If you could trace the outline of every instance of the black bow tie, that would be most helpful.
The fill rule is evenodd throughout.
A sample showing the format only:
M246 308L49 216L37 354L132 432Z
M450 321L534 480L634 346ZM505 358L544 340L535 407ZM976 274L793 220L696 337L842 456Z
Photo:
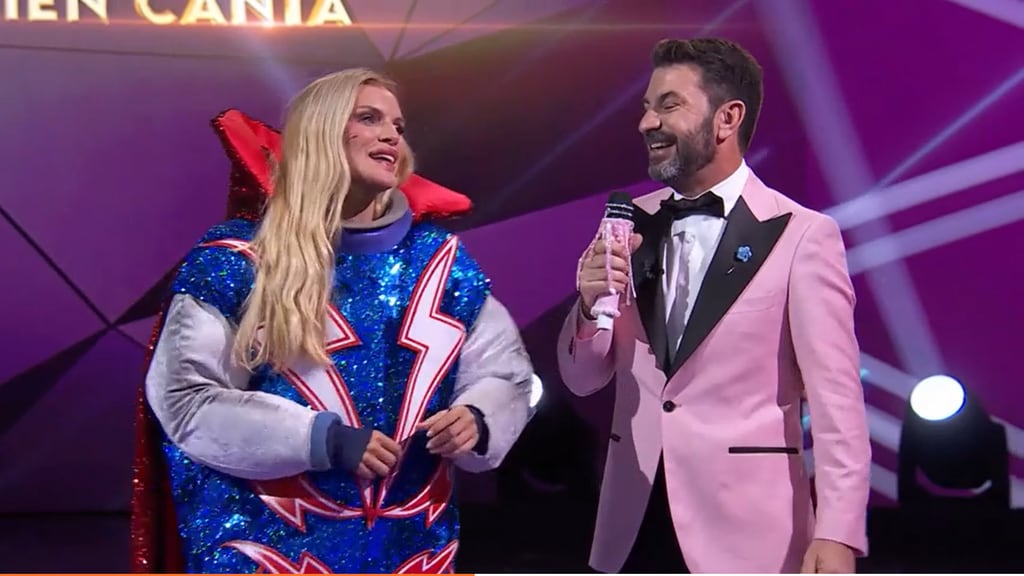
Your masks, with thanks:
M724 203L721 197L711 192L707 192L694 199L680 198L677 199L673 196L661 202L661 207L673 215L674 220L678 220L691 215L702 214L724 218Z

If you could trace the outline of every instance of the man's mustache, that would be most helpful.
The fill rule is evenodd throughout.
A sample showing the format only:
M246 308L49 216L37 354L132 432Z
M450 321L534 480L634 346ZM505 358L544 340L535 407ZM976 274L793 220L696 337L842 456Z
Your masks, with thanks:
M647 132L644 136L645 144L649 146L655 144L672 144L676 142L676 137L671 134L656 130Z

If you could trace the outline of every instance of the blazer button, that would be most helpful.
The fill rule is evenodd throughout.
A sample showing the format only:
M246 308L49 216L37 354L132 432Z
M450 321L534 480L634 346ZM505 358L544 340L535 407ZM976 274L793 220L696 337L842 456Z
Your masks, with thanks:
M663 409L666 413L674 411L676 407L676 406L673 402L669 401L665 401L663 404Z

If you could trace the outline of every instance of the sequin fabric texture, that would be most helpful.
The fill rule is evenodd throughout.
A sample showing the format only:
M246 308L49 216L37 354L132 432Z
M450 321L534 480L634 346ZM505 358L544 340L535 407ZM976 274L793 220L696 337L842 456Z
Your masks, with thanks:
M427 453L422 432L411 439L398 473L372 523L362 514L344 520L299 507L300 527L273 511L254 492L254 484L194 463L167 439L164 443L188 572L249 573L261 568L265 571L328 571L338 573L392 573L404 564L416 572L433 572L431 561L439 552L455 549L460 525L445 473L451 464ZM389 251L371 254L338 254L333 302L361 343L330 354L352 398L362 424L393 436L416 352L399 344L399 332L416 285L425 268L451 234L431 224L417 224ZM180 269L172 291L206 301L237 325L240 310L254 279L254 268L246 256L229 248L200 246L192 251ZM488 281L473 259L459 246L441 300L440 311L461 323L469 331L490 291ZM333 505L362 511L361 493L350 475L341 471L313 472L302 477ZM285 378L265 367L254 372L249 389L272 393L308 405ZM255 231L255 223L234 219L211 229L199 244L228 239L248 241ZM457 359L427 404L426 417L450 405L458 363ZM429 484L441 506L423 507L422 494ZM443 481L429 482L439 473Z

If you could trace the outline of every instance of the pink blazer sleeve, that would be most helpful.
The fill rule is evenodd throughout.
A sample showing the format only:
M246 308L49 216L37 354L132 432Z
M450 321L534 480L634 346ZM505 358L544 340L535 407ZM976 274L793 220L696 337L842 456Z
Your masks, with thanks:
M580 315L580 303L578 299L567 315L558 339L558 363L561 377L570 391L579 396L587 396L600 390L610 382L614 372L614 361L612 351L612 335L614 330L598 331L595 322L588 321Z
M809 227L797 248L790 279L789 319L792 342L807 394L814 446L817 504L815 538L838 541L852 548L860 555L867 555L866 510L870 488L871 451L864 398L859 371L859 349L854 330L855 295L846 265L845 249L838 225L830 217L822 217Z

